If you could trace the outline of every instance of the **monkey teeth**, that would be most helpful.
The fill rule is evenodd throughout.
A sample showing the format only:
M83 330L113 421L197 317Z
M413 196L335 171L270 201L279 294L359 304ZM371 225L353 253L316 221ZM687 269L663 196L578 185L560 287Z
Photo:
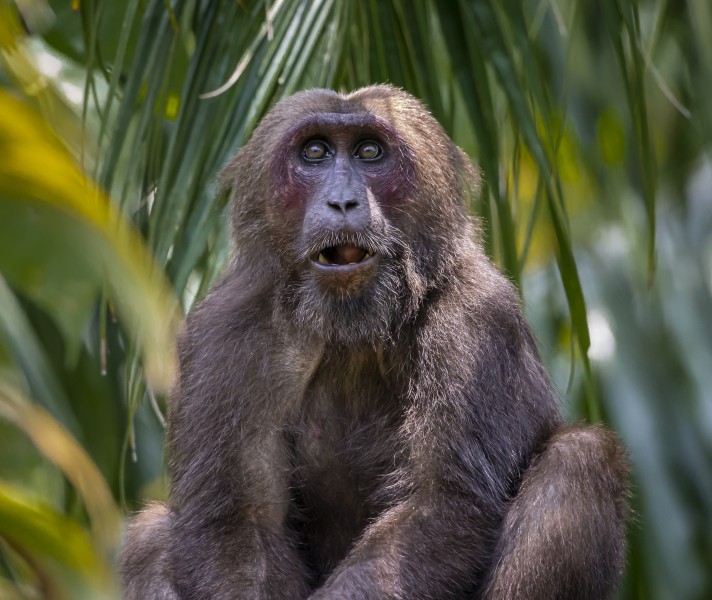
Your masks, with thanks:
M329 266L345 266L354 265L365 262L374 255L370 252L357 246L349 245L344 245L340 246L335 246L326 248L320 252L316 260L320 265Z

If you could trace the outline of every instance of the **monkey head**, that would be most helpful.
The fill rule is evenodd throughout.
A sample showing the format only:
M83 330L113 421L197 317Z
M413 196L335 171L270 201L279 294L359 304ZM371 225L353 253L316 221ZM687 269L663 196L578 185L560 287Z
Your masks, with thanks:
M416 99L390 86L375 86L344 96L324 89L295 95L277 104L266 116L250 140L224 171L234 191L233 218L237 252L256 269L267 271L279 283L274 296L276 308L287 311L290 321L332 341L352 342L382 340L414 315L428 289L435 288L462 248L472 249L472 227L465 208L467 195L478 187L476 173L466 156L450 141L440 126Z

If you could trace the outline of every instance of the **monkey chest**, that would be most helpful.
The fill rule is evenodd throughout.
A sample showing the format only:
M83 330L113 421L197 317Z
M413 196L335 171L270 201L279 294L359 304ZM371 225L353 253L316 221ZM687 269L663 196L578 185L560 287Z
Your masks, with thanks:
M359 394L353 389L348 397L315 387L306 399L301 417L289 433L293 464L292 477L293 507L291 518L292 526L300 535L305 560L319 577L325 576L346 554L368 524L388 506L387 486L400 461L401 452L398 446L398 430L401 420L393 405L381 390L371 389L369 394Z
M349 387L348 382L338 384L333 381L318 382L309 389L304 399L301 415L289 433L293 465L293 489L297 490L305 511L314 513L324 510L331 514L344 513L345 520L367 518L380 508L382 497L381 491L389 477L398 467L400 454L398 430L403 421L396 403L378 383Z

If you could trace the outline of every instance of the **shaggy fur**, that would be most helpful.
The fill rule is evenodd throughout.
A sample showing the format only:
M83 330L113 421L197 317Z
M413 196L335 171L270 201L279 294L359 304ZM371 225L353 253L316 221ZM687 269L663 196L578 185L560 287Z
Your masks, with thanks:
M235 253L223 278L189 316L180 347L181 379L170 407L168 440L172 483L170 506L154 505L135 518L123 548L122 570L128 600L289 599L414 599L480 598L509 600L610 599L624 564L627 464L615 436L599 428L564 424L513 287L486 258L465 207L478 185L477 172L418 100L391 86L375 86L344 95L322 90L299 93L275 105L222 175L233 190ZM356 268L321 268L314 259L323 248L356 245L374 256ZM334 152L322 161L305 161L304 147L313 139L325 142ZM374 140L384 151L378 161L360 161L353 150L364 140Z

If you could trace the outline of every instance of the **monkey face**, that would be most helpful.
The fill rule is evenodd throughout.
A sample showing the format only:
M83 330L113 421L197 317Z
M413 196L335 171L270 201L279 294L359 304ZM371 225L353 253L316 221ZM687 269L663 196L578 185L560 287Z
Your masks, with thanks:
M302 278L310 279L325 294L356 296L368 292L385 263L400 258L397 229L398 210L409 201L409 187L406 173L413 169L404 152L397 152L405 143L386 121L370 114L320 113L303 117L286 133L281 146L283 150L272 162L276 194L272 212L273 222L279 227L285 225L292 230L283 237L292 239Z
M472 232L463 202L463 184L476 186L477 176L468 160L452 143L429 113L413 97L388 86L375 86L345 96L323 90L293 96L275 105L226 171L234 187L234 224L237 249L246 264L253 264L282 283L274 299L293 322L326 338L347 343L391 337L391 333L414 315L428 288L436 287L440 278Z
M294 315L302 315L310 323L325 322L321 330L330 332L329 338L342 338L347 331L347 340L371 338L376 330L381 334L391 327L394 315L400 311L399 298L405 291L403 275L406 247L399 224L405 206L412 202L409 172L414 171L405 142L385 119L350 106L355 112L328 112L304 115L285 133L270 167L274 192L268 208L268 218L279 239L289 241L282 253L283 265L290 274L291 293L286 295L293 303Z

